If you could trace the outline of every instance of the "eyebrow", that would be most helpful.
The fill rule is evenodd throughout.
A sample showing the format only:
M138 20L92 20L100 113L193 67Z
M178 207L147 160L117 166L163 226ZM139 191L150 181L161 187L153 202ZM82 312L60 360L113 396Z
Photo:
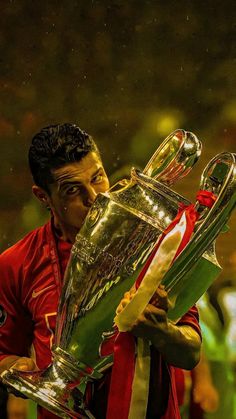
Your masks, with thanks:
M75 184L79 185L83 185L84 184L80 181L75 179L71 179L71 180L67 178L64 181L63 178L63 174L62 176L62 180L60 180L60 175L59 178L54 180L57 182L58 182L58 190L60 190L64 187L68 185ZM91 178L93 178L102 170L103 172L103 169L101 165L92 175Z

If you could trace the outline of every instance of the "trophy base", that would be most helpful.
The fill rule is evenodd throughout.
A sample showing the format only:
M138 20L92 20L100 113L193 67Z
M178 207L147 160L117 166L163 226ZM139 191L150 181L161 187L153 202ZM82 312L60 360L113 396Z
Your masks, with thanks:
M48 370L32 372L25 372L12 369L2 373L1 377L2 381L12 393L20 397L27 397L46 409L58 416L65 419L71 418L86 419L95 419L93 415L87 410L83 404L83 395L75 386L72 390L70 383L66 383L58 377L55 383L51 379L51 374L47 372L54 367L49 367Z

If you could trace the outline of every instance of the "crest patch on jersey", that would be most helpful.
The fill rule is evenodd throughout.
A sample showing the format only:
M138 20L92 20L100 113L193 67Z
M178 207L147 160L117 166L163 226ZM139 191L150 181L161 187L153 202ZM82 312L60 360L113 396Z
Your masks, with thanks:
M0 327L3 326L7 318L7 314L4 308L0 305Z

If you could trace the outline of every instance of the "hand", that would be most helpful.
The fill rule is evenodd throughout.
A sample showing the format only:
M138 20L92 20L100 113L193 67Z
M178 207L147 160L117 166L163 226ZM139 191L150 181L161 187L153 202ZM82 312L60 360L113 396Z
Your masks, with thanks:
M161 284L149 303L138 318L133 323L129 323L126 330L131 332L137 337L149 340L152 344L163 356L168 363L177 367L185 369L190 369L194 368L199 360L199 355L201 343L201 340L199 335L195 329L188 325L176 325L167 318L167 313L169 305L168 295L164 288ZM121 301L117 309L117 314L119 314L132 299L134 297L136 290L134 286L129 292L125 293L124 297ZM185 357L182 356L184 352Z
M158 307L166 311L167 313L169 305L167 294L163 285L159 285L159 286L157 290L153 296L150 301L150 304L156 307ZM116 310L116 314L119 314L132 299L136 293L136 289L134 285L129 291L124 294L124 296L121 301Z
M12 368L23 371L33 371L38 370L38 369L33 359L26 357L21 357L14 355L10 355L6 357L0 362L0 374L4 372L6 370L8 370Z
M144 311L138 318L130 330L136 337L140 337L152 341L157 339L161 339L163 332L167 333L168 327L167 311L162 308L156 307L152 304L148 304Z
M160 284L157 290L153 296L150 301L150 304L156 307L165 310L167 313L170 303L169 305L168 295L165 289L164 285Z
M214 412L218 409L219 401L219 395L217 389L210 383L206 383L202 382L199 386L196 385L193 390L193 398L194 402L199 404L203 411L208 412Z
M116 314L118 314L123 311L123 310L132 299L135 293L136 293L136 289L134 285L129 291L125 293L116 310Z
M13 369L21 371L37 371L38 369L33 359L31 358L24 357L20 357L12 364L10 368Z
M168 310L168 302L167 293L165 290L163 285L160 285L147 306L141 315L137 319L135 323L131 326L129 330L132 331L135 336L144 338L149 339L153 338L153 333L157 333L158 329L166 329L168 324L166 314ZM116 310L116 314L119 314L132 299L136 292L135 285L129 291L124 294L124 296Z
M33 360L33 359L26 357L10 356L1 361L0 370L1 374L2 373L7 370L15 370L27 372L36 371L38 370L38 368ZM26 398L24 395L16 390L10 389L11 393L12 393L17 397Z
M8 419L15 419L17 418L22 419L26 419L28 416L28 400L17 397L16 398L13 394L9 394L7 405L7 415Z

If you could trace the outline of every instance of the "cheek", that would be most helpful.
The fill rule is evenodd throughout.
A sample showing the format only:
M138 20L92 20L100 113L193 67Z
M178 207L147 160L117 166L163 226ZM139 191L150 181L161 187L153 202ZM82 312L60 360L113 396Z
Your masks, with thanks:
M51 206L59 216L60 214L61 216L67 212L68 208L68 202L66 202L66 200L59 197L53 197L51 204L52 204Z
M70 205L67 204L69 203L61 203L58 209L59 209L60 214L64 216L66 216L70 211Z
M81 200L76 200L76 199L72 202L67 202L67 204L64 204L61 210L64 218L69 219L74 221L83 219L86 215L87 213L86 209L82 203Z
M102 183L103 184L98 185L97 192L97 193L102 192L100 193L105 192L109 189L110 184L109 186L109 183L108 178L107 180Z
M66 198L60 200L59 207L60 205L60 211L64 213L64 214L72 212L77 210L77 211L81 209L83 205L82 206L82 201L80 197L79 196L71 197L73 196Z

